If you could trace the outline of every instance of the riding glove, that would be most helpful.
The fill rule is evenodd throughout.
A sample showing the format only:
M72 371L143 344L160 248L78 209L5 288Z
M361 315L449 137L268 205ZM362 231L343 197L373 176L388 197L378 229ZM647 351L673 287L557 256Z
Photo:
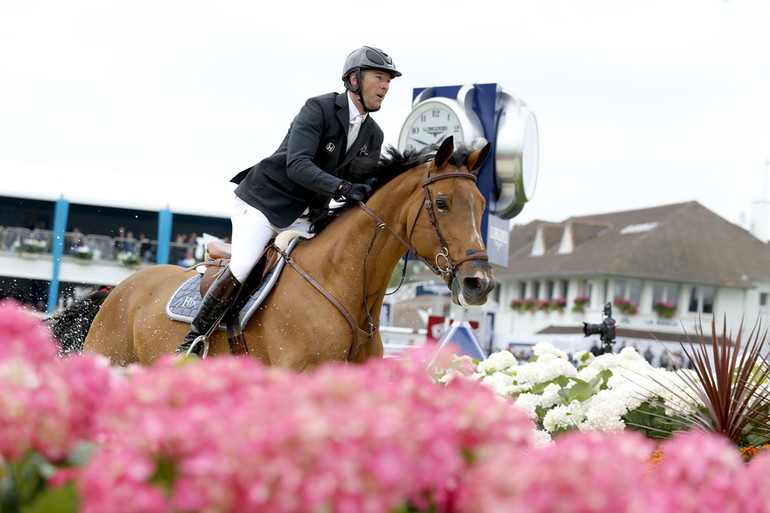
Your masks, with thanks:
M335 199L338 200L344 197L351 200L366 202L372 191L372 187L368 185L360 183L351 183L344 180L340 186L339 186L335 195Z

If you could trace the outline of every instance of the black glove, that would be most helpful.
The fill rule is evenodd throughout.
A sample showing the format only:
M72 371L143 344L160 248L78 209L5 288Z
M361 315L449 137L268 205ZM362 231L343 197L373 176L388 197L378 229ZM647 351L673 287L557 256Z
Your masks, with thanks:
M372 187L368 185L360 183L351 183L344 180L340 186L339 186L335 195L335 199L338 200L344 197L351 200L366 202L372 191Z

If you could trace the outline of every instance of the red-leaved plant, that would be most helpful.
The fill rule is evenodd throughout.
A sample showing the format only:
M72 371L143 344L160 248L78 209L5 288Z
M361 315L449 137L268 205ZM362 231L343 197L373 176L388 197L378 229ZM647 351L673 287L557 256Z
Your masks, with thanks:
M646 426L631 426L652 429L661 433L696 428L721 434L740 447L761 445L770 442L770 397L769 388L770 366L762 353L768 333L758 321L745 338L743 321L734 339L728 331L725 318L721 335L716 334L716 321L712 319L710 336L703 333L702 325L697 326L695 336L691 337L685 331L685 340L679 342L686 359L690 362L691 370L682 370L678 374L682 381L670 382L652 378L675 398L674 402L658 399L650 402L653 410L647 412L657 417L656 427Z

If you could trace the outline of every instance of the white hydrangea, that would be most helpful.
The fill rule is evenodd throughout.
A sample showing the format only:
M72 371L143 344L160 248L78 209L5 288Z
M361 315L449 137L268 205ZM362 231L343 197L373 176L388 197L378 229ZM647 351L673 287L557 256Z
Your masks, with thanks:
M579 426L581 430L598 430L610 432L620 431L626 427L622 417L628 413L627 392L622 389L608 389L601 391L586 402L587 406L584 422Z
M536 412L536 407L540 405L541 396L539 394L523 393L515 398L514 404L519 407L526 411L531 419L535 420L539 417Z
M540 448L548 446L553 444L553 440L551 436L547 431L543 430L536 430L535 435L535 440L534 445L536 448Z
M492 374L485 375L481 378L480 382L484 385L490 388L497 394L503 396L511 396L517 394L520 388L516 383L512 375L502 372L496 372Z
M543 428L537 435L545 443L549 443L551 433L566 429L595 430L614 432L626 428L623 418L628 412L640 407L643 402L659 397L670 406L670 410L686 411L697 407L702 402L693 396L692 387L687 381L698 381L693 371L683 370L672 372L650 366L633 348L626 348L618 354L609 353L596 357L583 350L575 354L580 370L567 360L566 354L547 343L541 343L534 347L535 361L518 363L510 352L495 353L486 364L479 364L474 378L493 389L498 395L513 398L516 405L524 409L533 420L540 422ZM589 383L601 374L607 381L598 380L590 397L583 401L574 400L565 405L563 386L552 382L561 377L568 378L564 387L568 392L579 380ZM549 383L537 393L531 393L533 386Z
M556 405L560 405L564 402L559 394L561 390L560 386L552 383L545 387L543 391L540 395L540 405L544 408L549 408Z
M582 420L582 415L575 415L575 409L563 404L550 409L543 418L543 426L546 431L550 433L560 429L568 429L577 427ZM575 404L577 401L573 401Z
M558 358L567 359L567 355L563 351L559 349L554 347L551 343L545 342L540 342L533 347L533 354L539 358L546 355L550 355L554 356Z
M577 367L580 369L587 366L591 364L596 357L589 351L581 350L574 353L573 360L577 363Z
M569 362L565 359L548 357L532 362L530 362L520 367L517 376L517 381L521 384L528 384L532 386L542 383L550 381L560 376L577 377L578 373L577 369Z
M480 362L477 367L477 372L483 374L487 374L498 371L510 371L516 368L519 363L513 354L505 349L501 351L490 354L488 358Z

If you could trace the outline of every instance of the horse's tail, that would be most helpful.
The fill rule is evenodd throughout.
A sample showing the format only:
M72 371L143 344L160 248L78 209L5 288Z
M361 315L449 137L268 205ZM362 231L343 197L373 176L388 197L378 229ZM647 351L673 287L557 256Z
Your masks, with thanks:
M59 342L59 350L61 355L76 352L81 352L84 346L85 339L92 323L101 306L111 291L111 287L101 287L100 289L77 301L69 307L51 317L48 322L51 327L54 338Z

